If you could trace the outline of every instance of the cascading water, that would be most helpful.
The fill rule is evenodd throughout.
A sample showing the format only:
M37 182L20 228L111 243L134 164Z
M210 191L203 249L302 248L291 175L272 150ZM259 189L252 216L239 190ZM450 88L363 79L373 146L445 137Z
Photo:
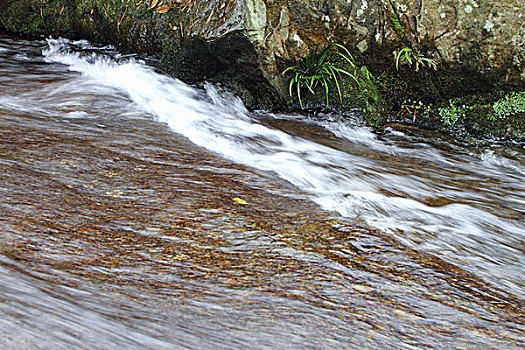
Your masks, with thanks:
M136 58L123 56L110 47L98 48L85 41L51 40L27 40L0 35L0 281L0 348L171 349L175 348L258 349L292 348L347 349L523 348L524 242L525 152L521 147L461 143L422 129L394 126L377 132L338 115L302 116L247 111L239 99L215 86L193 87L158 73Z
M310 195L311 199L325 209L335 211L346 217L361 219L370 226L393 234L407 244L445 256L499 285L503 285L519 295L525 295L525 285L521 276L525 262L523 251L525 203L524 165L525 155L521 150L504 151L469 148L441 140L439 136L432 140L389 129L379 136L366 127L353 125L347 121L324 119L312 121L308 117L249 113L239 99L219 92L214 86L207 85L204 91L197 90L175 79L157 73L142 63L132 60L120 63L98 55L72 52L68 40L48 40L49 47L43 52L47 61L67 64L70 70L82 73L86 78L127 94L136 106L196 144L239 163L277 174ZM291 119L320 125L339 139L338 146L322 144L267 125L265 119ZM86 49L90 43L77 41L73 46ZM503 195L499 189L509 191Z

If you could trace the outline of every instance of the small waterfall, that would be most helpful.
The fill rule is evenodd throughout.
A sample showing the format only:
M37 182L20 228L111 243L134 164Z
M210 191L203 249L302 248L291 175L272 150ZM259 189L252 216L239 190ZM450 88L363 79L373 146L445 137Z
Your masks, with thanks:
M321 207L351 219L362 220L372 227L391 233L408 245L431 251L465 265L482 276L510 288L514 293L523 295L525 289L521 275L525 261L522 250L525 234L524 212L525 185L523 181L525 154L519 150L510 155L498 150L470 149L437 138L433 140L402 131L388 129L379 135L364 127L327 117L313 121L303 116L291 116L249 112L239 99L208 84L204 89L193 88L176 79L158 73L139 60L104 54L112 48L92 49L88 43L49 39L44 55L47 61L62 63L92 82L115 90L115 94L126 94L137 110L147 112L195 144L238 163L276 174L308 194ZM300 137L279 127L272 127L274 121L291 119L319 126L337 138L337 144L322 144L308 137Z

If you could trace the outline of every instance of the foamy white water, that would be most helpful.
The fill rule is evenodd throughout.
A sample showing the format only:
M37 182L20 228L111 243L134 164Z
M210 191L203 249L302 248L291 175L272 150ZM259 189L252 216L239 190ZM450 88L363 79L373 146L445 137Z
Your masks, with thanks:
M445 256L469 270L520 295L525 295L525 283L521 275L525 266L523 247L525 236L525 212L524 153L518 152L510 156L489 149L469 150L453 144L440 145L441 140L434 141L392 130L379 135L364 127L328 118L312 121L297 115L293 118L317 124L334 134L345 147L330 147L261 123L264 118L288 119L282 115L262 116L248 112L240 100L208 85L204 91L193 88L176 79L159 74L143 63L134 60L120 61L96 54L82 54L68 49L73 44L65 40L49 40L49 47L44 53L48 61L66 64L70 70L78 72L93 86L99 85L127 95L135 108L153 115L159 122L166 123L175 132L185 136L195 144L239 163L276 174L309 194L311 199L325 209L335 211L348 218L363 221L372 227L391 233L407 244ZM90 48L88 42L75 42L80 49ZM76 113L71 118L81 118L82 114Z

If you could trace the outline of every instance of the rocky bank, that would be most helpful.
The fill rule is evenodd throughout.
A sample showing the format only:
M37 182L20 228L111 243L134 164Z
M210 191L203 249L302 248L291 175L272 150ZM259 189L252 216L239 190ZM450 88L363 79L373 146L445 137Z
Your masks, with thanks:
M121 51L138 53L151 57L159 68L189 83L196 83L207 80L223 84L237 92L249 107L256 108L297 108L298 104L287 95L290 76L281 74L283 70L299 61L318 46L334 43L344 45L352 54L358 66L365 66L372 75L371 84L365 88L350 81L342 82L344 99L340 104L332 95L333 107L341 111L363 110L370 124L377 127L392 121L402 121L473 134L519 140L524 138L525 87L525 0L488 1L480 0L259 0L0 0L0 27L7 31L34 36L48 35L87 39L96 42L116 45ZM437 62L437 71L426 67L417 70L405 64L396 69L395 53L407 48ZM306 107L311 110L325 109L323 93L310 96L305 93ZM496 103L511 105L501 115L493 113Z

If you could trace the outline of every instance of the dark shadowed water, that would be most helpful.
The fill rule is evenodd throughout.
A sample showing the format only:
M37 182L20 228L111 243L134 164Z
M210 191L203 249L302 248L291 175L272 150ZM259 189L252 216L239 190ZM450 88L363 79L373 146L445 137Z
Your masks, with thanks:
M157 73L143 63L121 56L110 48L96 48L87 43L62 40L32 41L5 36L0 37L0 310L0 347L10 349L115 349L358 349L522 349L525 345L524 301L525 291L525 150L517 147L466 145L420 129L395 126L376 132L330 114L314 120L305 116L248 112L238 99L212 85L197 89Z

